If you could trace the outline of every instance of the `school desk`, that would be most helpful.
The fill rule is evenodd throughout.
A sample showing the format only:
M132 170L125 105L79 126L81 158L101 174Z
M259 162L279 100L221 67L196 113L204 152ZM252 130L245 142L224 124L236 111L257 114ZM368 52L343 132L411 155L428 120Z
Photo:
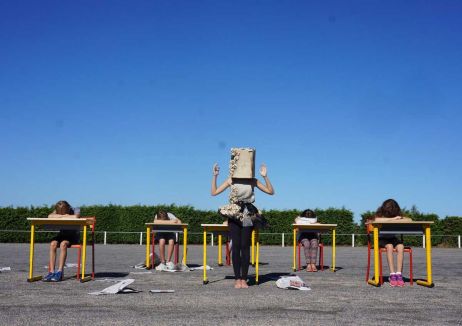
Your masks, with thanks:
M31 222L30 253L29 266L29 275L28 282L34 282L42 279L42 276L33 276L34 257L35 237L35 226L42 226L49 229L61 229L66 230L77 229L79 230L83 228L83 238L81 259L82 263L81 268L81 275L80 282L85 282L91 280L94 276L94 234L92 231L92 246L93 250L92 261L92 267L93 269L92 276L85 276L86 258L87 232L87 226L91 225L95 221L92 219L87 219L83 217L81 218L27 218L27 220Z
M366 224L372 224L373 230L374 256L374 279L368 281L369 284L376 286L380 286L379 273L379 235L392 234L425 234L426 261L427 273L427 280L418 280L417 284L428 287L433 287L432 276L431 244L431 231L430 226L435 222L429 221L407 221L393 220L395 221L379 222L370 222Z
M149 259L150 255L151 233L183 233L183 257L182 262L185 266L187 262L187 230L188 224L157 221L153 223L145 223L146 227L146 265L147 269L154 268L154 260L155 256L154 251L155 241L156 240L152 239L152 253L151 260ZM177 252L174 253L177 255Z
M330 230L332 233L332 257L331 270L335 272L336 246L336 230L337 224L328 224L314 223L312 224L292 224L293 228L293 271L297 271L296 264L296 258L297 236L297 232L301 233L305 231L309 232L318 233L328 233Z
M203 267L204 265L203 274L203 284L208 284L207 273L206 269L207 263L207 233L212 233L218 236L218 262L221 267L222 265L222 235L228 236L229 232L229 228L227 224L201 224L201 227L203 227ZM259 237L258 230L254 229L253 228L251 237L252 245L251 249L252 261L251 260L252 265L255 265L256 277L256 282L258 285L259 273Z

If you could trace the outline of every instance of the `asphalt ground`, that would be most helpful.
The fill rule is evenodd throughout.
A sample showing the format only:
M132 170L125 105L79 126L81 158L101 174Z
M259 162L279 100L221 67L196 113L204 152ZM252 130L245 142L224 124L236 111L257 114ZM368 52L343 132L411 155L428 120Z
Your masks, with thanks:
M433 248L433 271L434 289L406 283L405 288L392 288L386 283L378 289L365 283L367 248L337 247L337 272L328 271L313 273L295 272L311 287L312 291L281 290L276 287L275 281L279 276L291 274L291 248L261 246L260 285L253 285L248 289L233 289L232 266L217 267L217 247L209 247L209 263L214 269L208 272L210 284L202 285L202 271L174 273L138 270L130 267L145 260L145 247L137 245L96 245L96 280L81 284L73 278L76 268L65 269L65 280L59 283L27 282L28 272L29 244L0 244L0 267L10 266L12 271L0 273L0 325L81 325L85 324L104 325L138 325L152 323L158 325L245 325L249 324L260 325L310 324L319 325L462 325L462 249ZM128 294L93 296L87 293L101 290L124 278L136 279L130 287L143 292ZM46 274L48 248L46 244L36 244L35 275ZM414 279L424 279L426 274L424 248L414 248ZM188 251L188 265L202 265L202 247L190 245ZM331 264L331 248L325 247L325 265ZM174 293L149 293L150 289L174 289ZM76 263L76 250L71 250L67 263ZM249 273L252 279L255 271L252 266ZM404 275L409 275L406 263Z

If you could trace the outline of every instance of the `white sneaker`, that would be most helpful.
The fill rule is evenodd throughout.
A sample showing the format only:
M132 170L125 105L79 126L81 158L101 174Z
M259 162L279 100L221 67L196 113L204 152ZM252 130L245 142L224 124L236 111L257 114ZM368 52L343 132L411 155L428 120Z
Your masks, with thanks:
M167 269L167 267L164 263L160 263L155 269L157 271L162 271L166 269Z
M172 270L174 269L175 265L170 261L166 263L166 265L167 269Z

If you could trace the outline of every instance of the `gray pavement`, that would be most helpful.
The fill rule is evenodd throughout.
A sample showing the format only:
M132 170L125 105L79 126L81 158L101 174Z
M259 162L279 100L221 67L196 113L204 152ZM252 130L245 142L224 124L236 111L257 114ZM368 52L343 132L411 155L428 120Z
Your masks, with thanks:
M328 271L315 273L297 272L311 287L312 291L294 291L277 289L275 281L280 275L291 274L291 248L265 246L261 248L260 285L255 285L246 290L233 289L232 267L217 267L217 247L209 247L209 263L214 269L208 273L210 282L207 286L202 284L202 271L178 273L156 272L143 273L130 267L144 261L145 247L136 245L98 245L96 255L97 280L81 284L73 279L75 268L65 269L65 281L58 283L27 283L29 246L25 244L0 244L0 267L10 266L13 271L0 273L0 325L63 325L100 324L121 325L133 324L138 325L151 323L163 325L244 325L248 324L263 325L305 324L326 325L462 325L462 249L433 249L433 270L435 287L430 289L415 285L402 288L390 288L387 283L379 289L365 283L366 248L339 247L337 251L337 265L340 269L335 273ZM123 278L134 278L133 288L144 292L102 296L90 296L89 292L100 290ZM424 248L414 248L414 278L424 278L426 273ZM40 244L36 246L35 274L45 274L48 251L46 244ZM189 246L187 263L199 266L202 262L202 246ZM149 289L174 289L175 293L151 294ZM76 263L76 250L72 250L68 258L69 263ZM330 265L330 248L325 248L325 263ZM250 267L250 275L254 276L254 268ZM405 277L409 273L405 265Z

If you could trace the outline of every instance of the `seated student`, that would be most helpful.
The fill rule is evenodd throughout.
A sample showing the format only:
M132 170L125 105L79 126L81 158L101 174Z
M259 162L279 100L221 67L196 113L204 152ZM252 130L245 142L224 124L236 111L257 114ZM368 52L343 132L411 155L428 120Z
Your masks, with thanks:
M388 234L379 236L379 243L380 247L385 247L387 252L387 260L390 272L389 282L392 287L398 286L401 287L405 285L402 275L404 252L404 246L401 240L394 234L388 235ZM394 199L388 199L382 203L382 205L378 208L373 220L378 222L394 220L400 220L404 221L407 220L411 221L411 219L403 216L399 205ZM397 251L397 263L396 270L394 265L393 252L395 247Z
M299 236L299 241L303 245L306 262L306 272L316 272L318 271L316 267L317 253L319 245L319 234L316 232L303 231ZM305 209L295 220L295 223L305 223L304 218L312 219L310 223L314 223L317 221L315 212L309 209Z
M160 249L160 258L161 262L156 268L156 270L160 271L168 269L173 269L174 265L171 261L172 256L174 248L175 239L176 237L175 233L171 232L166 233L164 232L158 232L155 236L155 241L158 241ZM163 211L164 210L159 210L157 214L156 214L154 218L154 223L156 220L163 221L170 221L173 223L180 224L181 220L177 218L174 214ZM168 240L168 260L165 259L165 244Z
M78 244L80 239L80 234L78 230L60 230L57 236L53 238L50 244L49 261L49 273L42 280L46 282L58 282L62 280L63 276L63 270L67 255L67 248L74 244ZM80 216L79 210L72 208L68 202L63 200L56 203L54 211L48 215L48 218L79 218ZM55 270L56 258L56 254L58 246L60 247L60 256L57 270Z

